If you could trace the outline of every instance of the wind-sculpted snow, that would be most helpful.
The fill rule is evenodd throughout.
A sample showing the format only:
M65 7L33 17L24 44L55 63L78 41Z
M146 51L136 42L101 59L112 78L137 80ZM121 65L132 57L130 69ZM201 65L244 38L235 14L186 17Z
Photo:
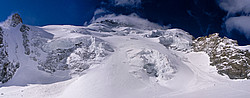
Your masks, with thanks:
M132 69L131 73L136 77L141 79L145 79L154 78L150 80L152 80L155 81L164 86L166 81L169 80L174 77L174 75L177 71L176 67L171 64L171 62L167 57L166 55L162 54L156 50L147 49L137 50L137 51L132 49L127 52L130 60L130 64L132 67Z

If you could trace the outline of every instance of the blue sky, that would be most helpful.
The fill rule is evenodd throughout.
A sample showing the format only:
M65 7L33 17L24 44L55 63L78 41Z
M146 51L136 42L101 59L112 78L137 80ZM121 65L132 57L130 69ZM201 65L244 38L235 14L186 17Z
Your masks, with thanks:
M37 25L42 26L40 25L57 24L66 24L79 25L83 25L85 21L86 21L90 20L93 16L93 12L95 11L96 7L98 4L98 0L1 0L0 9L0 21L4 21L7 17L13 13L19 13L21 16L25 24L33 25Z

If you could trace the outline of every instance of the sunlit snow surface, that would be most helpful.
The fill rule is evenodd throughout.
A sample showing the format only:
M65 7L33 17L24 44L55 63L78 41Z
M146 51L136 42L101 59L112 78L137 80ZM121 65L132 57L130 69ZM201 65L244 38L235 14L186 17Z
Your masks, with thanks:
M54 73L48 73L37 69L38 64L29 57L22 55L23 49L19 49L17 52L21 65L13 78L5 84L1 84L0 93L0 97L9 98L18 98L22 97L27 98L87 98L219 98L247 98L250 94L250 80L231 80L227 77L217 74L216 68L209 65L209 56L203 52L190 52L192 37L186 32L179 29L164 29L157 25L134 16L111 16L113 15L98 19L88 26L52 25L41 27L32 27L32 34L39 34L36 32L45 32L35 36L41 38L46 38L46 42L40 46L41 50L48 52L60 48L66 49L74 47L77 44L82 42L90 45L76 49L71 53L67 57L66 63L70 65L74 61L78 64L90 64L85 69L76 75L72 73L70 69L64 70L58 70ZM85 61L79 54L88 52L95 53L89 57ZM21 39L9 37L8 41L15 39L13 46L17 43ZM166 44L159 43L162 41L170 41ZM107 21L101 24L106 18L113 21ZM40 58L47 57L42 53ZM242 49L249 49L247 46ZM146 29L149 26L153 28ZM91 56L95 56L92 60ZM113 23L116 22L123 24Z

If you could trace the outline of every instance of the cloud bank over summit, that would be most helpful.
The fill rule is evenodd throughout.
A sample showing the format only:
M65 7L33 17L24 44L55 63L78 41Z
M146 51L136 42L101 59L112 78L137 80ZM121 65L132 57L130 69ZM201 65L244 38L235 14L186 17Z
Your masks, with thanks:
M240 45L248 45L250 41L250 35L249 33L250 29L246 26L250 26L249 16L250 10L250 1L248 0L188 0L174 0L176 1L168 0L103 0L102 2L95 12L94 17L95 19L104 16L108 14L125 15L130 15L131 13L135 13L139 16L143 18L148 19L149 21L157 23L161 25L166 25L170 26L174 28L179 28L183 29L187 31L195 37L206 36L215 32L220 33L220 37L226 36L233 39L237 40Z
M249 29L250 23L250 16L240 16L238 17L232 17L226 20L225 25L226 23L226 28L228 32L232 32L234 30L238 30L240 34L241 33L244 34L246 38L250 41L250 27Z
M233 14L241 12L245 13L249 13L250 11L250 1L248 0L219 0L219 6L226 11L230 12L229 13L229 14Z
M141 2L141 0L109 0L112 2L117 6L131 6L136 7L140 6Z
M234 35L230 33L237 33L243 34L246 37L249 42L250 40L250 27L249 29L250 23L250 0L218 0L219 4L220 7L224 10L228 12L228 16L227 14L225 22L226 31L230 34L228 35Z

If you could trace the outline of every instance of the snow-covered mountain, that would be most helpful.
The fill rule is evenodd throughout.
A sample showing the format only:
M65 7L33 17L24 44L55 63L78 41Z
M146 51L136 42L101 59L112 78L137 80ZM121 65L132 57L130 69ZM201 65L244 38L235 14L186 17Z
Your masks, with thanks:
M249 46L238 46L236 41L226 38L220 38L217 33L207 37L202 37L195 39L187 32L180 29L170 29L148 21L139 17L134 14L128 16L122 15L108 15L92 20L92 23L87 26L55 25L50 25L41 27L22 24L22 18L17 14L13 14L4 22L0 26L0 80L2 83L0 89L0 97L13 98L25 97L26 98L42 98L46 97L56 98L54 97L65 98L73 97L80 98L164 98L203 97L207 98L216 97L248 97L250 94L249 83L250 73L250 59Z

